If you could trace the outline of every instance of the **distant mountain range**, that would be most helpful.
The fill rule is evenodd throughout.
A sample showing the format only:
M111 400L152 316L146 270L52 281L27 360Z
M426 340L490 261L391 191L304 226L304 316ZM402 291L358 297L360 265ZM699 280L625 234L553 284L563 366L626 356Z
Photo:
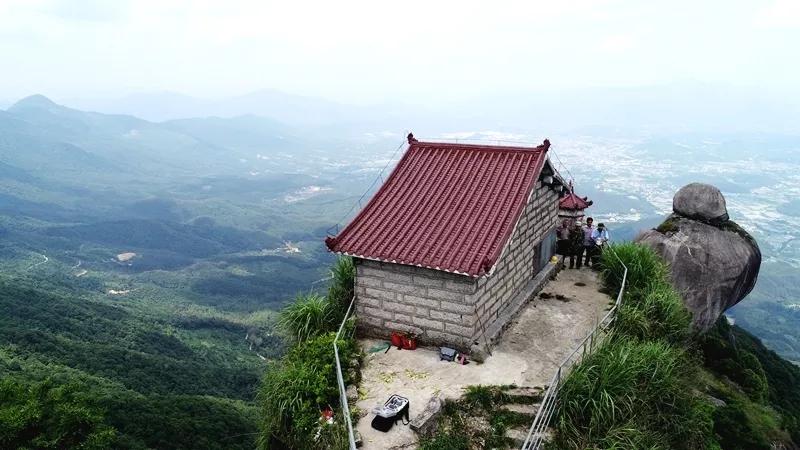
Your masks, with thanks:
M297 127L335 127L341 130L389 130L397 132L410 128L422 136L445 132L493 130L513 132L553 133L558 132L621 133L639 132L749 132L800 133L800 99L796 93L776 94L761 90L697 83L676 83L667 85L621 88L552 89L544 90L533 87L529 93L491 94L476 90L472 98L442 102L424 98L367 106L350 105L321 98L289 94L274 90L263 90L224 99L203 99L173 92L149 92L133 94L118 99L68 99L64 102L80 109L119 114L128 114L154 121L213 116L226 118L247 115L263 116Z
M5 111L0 111L0 159L7 165L25 171L57 175L61 178L81 175L91 171L93 178L104 175L110 179L128 176L140 176L147 173L162 173L201 175L205 173L238 173L242 171L240 159L252 158L259 149L263 153L306 148L307 144L296 130L274 120L251 115L238 117L185 119L156 123L128 115L86 112L59 105L41 95L33 95L17 102Z
M339 103L316 97L309 97L289 94L274 90L265 89L243 95L220 99L203 99L173 92L150 92L133 94L117 99L73 99L65 101L79 109L119 114L128 114L154 121L165 121L174 119L216 117L227 118L248 115L267 117L292 125L317 127L338 124L342 125L353 124L371 125L379 123L387 124L390 119L412 113L412 108L399 105L368 106L356 106Z

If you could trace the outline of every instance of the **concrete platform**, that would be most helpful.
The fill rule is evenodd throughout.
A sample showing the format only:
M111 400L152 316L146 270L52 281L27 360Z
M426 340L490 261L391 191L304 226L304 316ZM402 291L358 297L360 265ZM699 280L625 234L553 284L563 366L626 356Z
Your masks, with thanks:
M564 270L543 288L542 293L552 295L546 300L541 294L525 306L500 337L492 352L483 364L471 363L464 366L451 362L439 361L438 348L420 348L414 351L391 349L386 353L381 352L367 355L362 371L361 398L355 406L368 413L356 424L364 443L362 448L367 450L412 449L417 447L417 437L410 428L399 423L387 433L376 431L370 425L373 415L369 411L394 393L410 399L410 415L412 419L423 410L430 397L438 393L449 399L457 399L462 395L464 387L478 384L491 385L514 384L520 386L540 386L550 381L556 367L591 330L609 307L611 298L601 292L597 274L589 269L584 268L579 270ZM360 340L361 347L367 351L382 341ZM555 296L564 296L561 301Z

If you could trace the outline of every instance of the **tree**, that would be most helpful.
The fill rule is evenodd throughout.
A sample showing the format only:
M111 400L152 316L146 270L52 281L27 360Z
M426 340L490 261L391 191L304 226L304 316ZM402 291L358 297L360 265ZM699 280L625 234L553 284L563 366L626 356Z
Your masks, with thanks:
M53 448L102 449L111 447L116 439L116 430L104 423L104 414L91 398L86 395L77 384L67 384L58 386L49 379L42 382L26 385L11 379L0 380L0 447L13 449L22 448L37 448L48 449Z

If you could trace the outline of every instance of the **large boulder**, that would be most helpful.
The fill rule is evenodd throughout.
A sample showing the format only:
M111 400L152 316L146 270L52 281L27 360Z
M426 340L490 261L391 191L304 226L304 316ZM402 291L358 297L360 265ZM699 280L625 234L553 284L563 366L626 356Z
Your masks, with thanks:
M724 197L718 188L711 185L700 183L691 183L680 189L675 195L673 199L673 211L678 214L684 217L698 220L709 223L720 223L728 220L729 218Z
M703 332L711 328L723 312L743 299L754 288L761 262L761 252L756 242L747 232L734 222L729 220L724 198L718 189L709 185L694 183L683 187L675 196L673 202L673 213L657 228L644 233L635 240L651 247L669 263L673 286L681 293L685 304L693 316L693 327L696 331Z

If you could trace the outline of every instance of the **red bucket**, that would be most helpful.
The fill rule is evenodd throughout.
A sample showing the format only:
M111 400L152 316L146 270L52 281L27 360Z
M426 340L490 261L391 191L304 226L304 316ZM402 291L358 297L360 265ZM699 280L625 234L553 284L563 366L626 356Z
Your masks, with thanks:
M405 337L404 333L398 332L392 332L391 337L391 345L396 347L401 350L404 346L403 342Z

